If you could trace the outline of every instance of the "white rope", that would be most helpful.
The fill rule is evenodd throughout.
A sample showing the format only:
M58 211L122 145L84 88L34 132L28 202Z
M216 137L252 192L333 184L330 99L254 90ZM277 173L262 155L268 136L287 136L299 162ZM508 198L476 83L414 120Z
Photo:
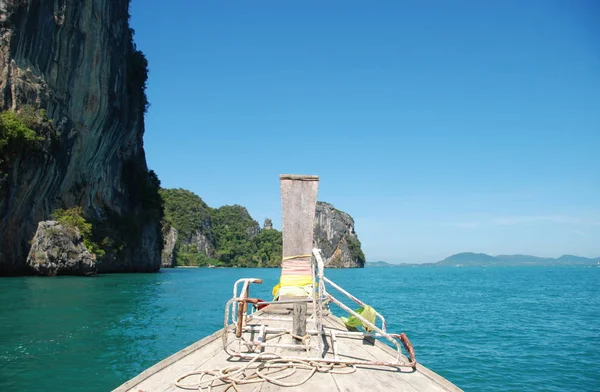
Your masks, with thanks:
M294 387L302 385L312 377L316 372L338 374L348 374L356 371L355 366L332 363L320 363L288 358L272 353L261 353L245 364L237 366L231 366L223 369L199 370L187 373L177 379L175 385L180 388L199 391L206 390L210 392L216 386L227 386L226 391L232 388L239 392L238 385L267 382L284 387ZM295 374L298 370L305 370L309 371L308 375L299 381L287 382L282 380ZM199 382L191 383L182 383L182 381L194 375L200 376ZM256 363L266 355L270 359ZM223 384L214 384L220 380ZM205 380L206 375L210 377Z
M303 336L296 335L292 333L290 333L291 337L301 341L303 345L308 346L310 345L311 341L311 337L308 333Z

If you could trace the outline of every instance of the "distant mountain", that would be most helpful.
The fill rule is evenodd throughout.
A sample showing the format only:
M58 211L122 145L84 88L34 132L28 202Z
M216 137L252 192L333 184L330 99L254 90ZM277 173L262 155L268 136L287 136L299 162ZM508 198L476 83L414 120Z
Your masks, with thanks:
M600 258L588 258L570 255L564 255L558 258L545 258L527 255L504 255L492 256L480 253L467 253L456 254L436 263L430 263L426 266L545 266L568 265L593 265L599 262Z
M399 265L395 264L392 264L382 261L376 261L372 262L366 262L365 267L395 267Z
M577 265L581 266L592 265L600 265L600 258L591 258L569 255L564 255L558 258L546 258L528 255L504 255L492 256L487 254L481 253L464 252L450 256L441 261L433 263L408 263L394 264L381 261L367 262L365 266L370 268L393 267L420 267L457 266L461 267L474 266L558 266Z

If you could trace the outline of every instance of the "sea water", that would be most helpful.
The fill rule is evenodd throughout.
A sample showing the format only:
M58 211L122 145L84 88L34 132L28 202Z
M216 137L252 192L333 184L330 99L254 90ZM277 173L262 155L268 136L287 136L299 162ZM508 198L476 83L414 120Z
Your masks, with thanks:
M600 268L566 267L418 268L375 268L326 271L330 278L375 308L387 318L389 332L406 332L414 346L418 361L467 391L600 391ZM241 277L262 277L265 283L251 288L251 295L268 299L280 271L276 269L173 269L154 274L125 274L103 275L88 278L66 277L51 278L25 277L0 279L0 391L106 391L116 387L160 360L222 327L224 304L231 297L233 281Z

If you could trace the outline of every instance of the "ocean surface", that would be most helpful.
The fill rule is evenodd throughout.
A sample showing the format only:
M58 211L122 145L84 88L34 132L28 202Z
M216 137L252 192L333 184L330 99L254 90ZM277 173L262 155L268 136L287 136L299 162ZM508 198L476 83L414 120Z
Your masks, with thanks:
M582 267L530 267L448 268L369 268L361 270L326 270L329 277L374 307L387 318L389 331L407 333L414 346L419 361L467 391L600 391L600 268ZM175 269L153 274L102 275L89 278L60 277L56 278L25 277L0 279L0 391L109 391L162 359L222 327L224 303L230 298L233 282L240 277L263 277L264 285L253 287L251 294L267 299L280 271L275 269Z

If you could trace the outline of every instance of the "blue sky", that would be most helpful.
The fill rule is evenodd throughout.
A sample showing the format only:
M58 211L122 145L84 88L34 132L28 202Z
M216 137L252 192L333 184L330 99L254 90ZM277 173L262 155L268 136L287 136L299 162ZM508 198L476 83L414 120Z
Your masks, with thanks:
M472 251L494 254L523 253L545 256L568 254L600 257L600 24L600 3L592 1L279 1L249 1L133 0L131 11L136 43L150 61L148 94L151 106L146 117L145 147L148 163L158 174L164 187L182 187L197 193L210 205L243 204L260 223L268 216L280 227L279 173L320 174L319 198L353 215L367 259L394 262L437 261L455 252Z

